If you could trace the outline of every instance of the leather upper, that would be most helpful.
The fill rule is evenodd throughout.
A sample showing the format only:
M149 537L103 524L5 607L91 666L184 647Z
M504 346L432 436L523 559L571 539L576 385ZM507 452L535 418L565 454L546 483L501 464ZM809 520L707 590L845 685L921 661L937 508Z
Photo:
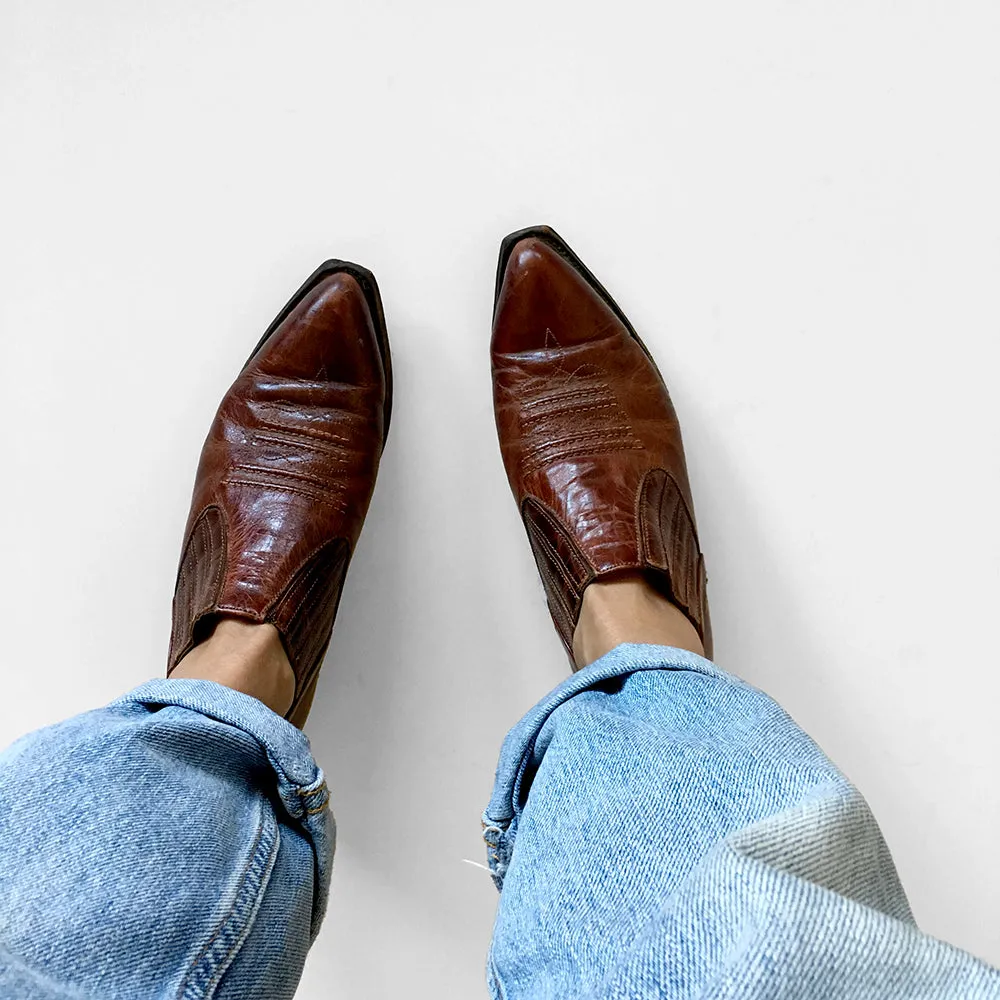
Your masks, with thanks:
M666 386L646 350L613 304L553 232L523 238L512 248L500 282L494 315L492 354L495 412L502 456L544 584L552 617L569 652L585 586L595 580L635 571L649 573L693 622L711 656L704 562L699 547L679 425Z
M306 291L253 356L222 400L201 454L176 585L168 671L197 643L220 614L278 627L297 679L293 713L310 693L330 637L345 574L371 498L383 443L387 390L383 359L371 311L358 281L346 272L326 275Z

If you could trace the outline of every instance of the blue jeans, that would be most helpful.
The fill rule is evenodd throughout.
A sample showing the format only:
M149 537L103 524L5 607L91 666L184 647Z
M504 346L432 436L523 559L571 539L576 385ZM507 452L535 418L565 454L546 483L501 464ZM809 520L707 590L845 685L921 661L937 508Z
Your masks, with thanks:
M487 971L495 998L840 998L1000 998L1000 972L917 930L883 839L862 797L771 699L691 653L661 647L624 645L565 681L514 728L505 741L484 826L489 863L501 894ZM304 736L253 699L202 680L151 681L109 706L22 738L0 757L0 998L43 998L279 1000L293 995L307 951L323 916L334 843L327 788Z

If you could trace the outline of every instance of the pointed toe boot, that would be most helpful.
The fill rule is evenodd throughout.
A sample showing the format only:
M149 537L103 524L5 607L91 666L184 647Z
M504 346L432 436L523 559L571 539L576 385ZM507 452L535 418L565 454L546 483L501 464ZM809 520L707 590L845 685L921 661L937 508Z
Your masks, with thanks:
M641 572L685 614L697 630L708 656L712 656L704 561L699 544L679 425L666 385L650 355L619 306L562 239L547 226L512 233L503 242L498 265L492 339L492 364L496 421L503 460L544 585L553 622L572 660L572 643L585 588L592 583Z
M280 634L297 682L289 718L300 726L307 713L334 622L345 577L368 508L389 423L391 400L390 356L380 296L372 274L346 261L327 261L306 281L268 328L219 407L202 452L176 581L168 672L209 633L220 616L274 625Z

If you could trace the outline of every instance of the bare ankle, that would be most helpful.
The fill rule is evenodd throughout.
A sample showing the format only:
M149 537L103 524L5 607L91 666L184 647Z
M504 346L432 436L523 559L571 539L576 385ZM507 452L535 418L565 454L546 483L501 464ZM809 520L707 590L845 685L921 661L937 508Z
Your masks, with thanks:
M171 679L190 678L211 680L255 697L283 717L291 705L295 690L295 678L277 630L270 624L257 624L232 618L220 618L209 636L185 655L170 674Z
M592 584L585 590L580 614L573 638L573 655L578 668L589 664L622 643L629 642L673 646L704 655L704 648L696 629L684 613L655 588L646 577L638 574Z

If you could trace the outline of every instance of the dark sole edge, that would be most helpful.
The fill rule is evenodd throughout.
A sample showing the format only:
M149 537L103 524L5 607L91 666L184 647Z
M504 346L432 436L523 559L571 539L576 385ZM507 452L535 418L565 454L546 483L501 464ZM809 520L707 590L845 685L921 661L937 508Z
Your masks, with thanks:
M325 278L338 273L347 273L357 281L363 292L374 324L377 344L380 352L386 384L383 423L383 449L387 439L392 409L393 383L390 347L382 302L377 282L372 272L354 262L338 259L329 259L321 264L292 296L265 331L243 367L246 368L264 344L311 289Z
M554 250L568 262L587 282L612 310L644 353L662 380L662 376L651 353L635 330L627 316L603 285L566 242L553 228L546 225L538 225L525 228L508 234L501 242L496 279L493 310L494 318L509 258L516 244L527 238L537 238Z

